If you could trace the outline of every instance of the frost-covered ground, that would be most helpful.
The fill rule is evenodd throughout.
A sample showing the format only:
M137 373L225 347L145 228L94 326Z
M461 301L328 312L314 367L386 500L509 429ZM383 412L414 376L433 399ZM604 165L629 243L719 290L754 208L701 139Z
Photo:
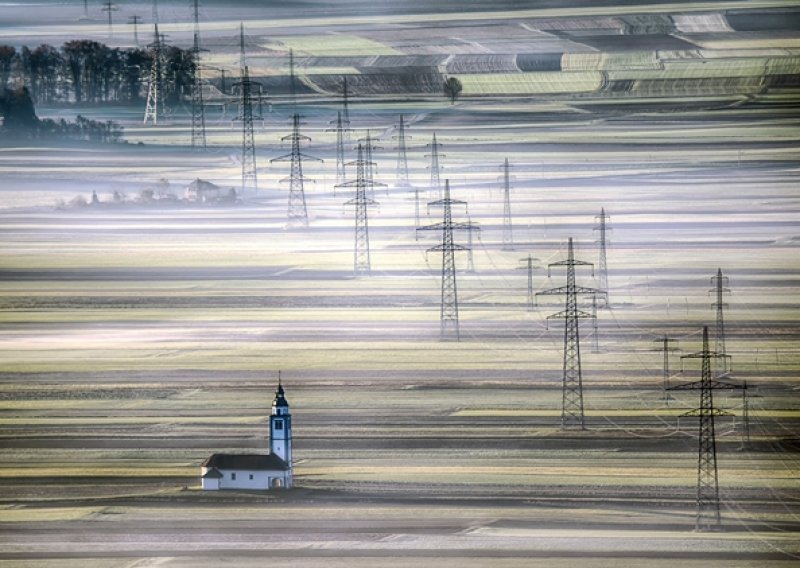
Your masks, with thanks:
M268 558L292 566L572 566L579 562L592 566L792 566L798 558L798 272L798 117L789 92L769 89L754 97L718 95L616 100L608 95L463 99L453 106L437 96L358 98L350 108L354 138L378 135L376 206L369 214L372 276L354 278L352 191L335 189L335 134L328 129L341 106L334 97L301 97L308 153L326 160L305 166L309 228L286 227L288 166L268 161L285 153L290 110L280 96L256 128L259 192L246 191L237 206L112 204L115 189L132 202L147 188L166 188L178 196L195 177L239 188L239 126L217 109L209 109L208 152L191 152L186 108L158 127L141 125L140 110L80 109L87 117L118 120L126 127L127 146L29 148L9 143L0 150L0 456L0 562L54 566L255 565ZM693 534L697 448L695 421L678 415L697 405L695 393L677 393L665 404L658 340L669 334L681 349L670 356L673 384L699 379L698 361L678 358L699 350L702 326L716 323L710 279L720 267L729 278L725 326L733 380L749 383L750 442L745 442L741 393L716 391L715 403L732 413L717 420L723 531ZM563 323L545 318L562 308L561 299L543 297L532 312L526 306L527 277L519 260L535 256L534 292L565 284L563 270L545 265L564 259L567 238L574 237L579 258L598 263L596 218L602 208L610 215L608 257L610 306L580 328L588 431L559 431ZM465 252L457 255L462 342L439 342L440 255L424 251L438 242L436 232L416 237L413 192L395 186L398 115L406 119L410 182L420 190L421 225L440 221L441 209L429 209L429 147L434 131L442 145L442 175L482 229L473 239L472 272ZM296 491L271 494L199 492L199 463L213 451L265 451L266 419L279 369L295 416ZM501 164L506 157L512 165L513 250L503 250ZM89 207L70 205L77 196L89 200L94 189L102 204ZM597 286L589 268L579 270L579 284ZM38 109L43 116L69 115L74 109ZM185 7L163 2L165 20ZM219 6L206 4L208 19L217 18ZM282 29L285 38L307 28Z

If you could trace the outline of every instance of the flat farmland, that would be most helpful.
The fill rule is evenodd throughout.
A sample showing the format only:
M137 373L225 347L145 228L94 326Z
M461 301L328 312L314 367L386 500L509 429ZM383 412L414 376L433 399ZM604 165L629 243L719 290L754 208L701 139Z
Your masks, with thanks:
M518 12L515 6L498 6L488 27L481 12L462 14L456 26L440 2L417 12L402 2L391 26L343 14L250 23L264 74L279 72L277 49L294 48L300 69L367 69L358 58L434 57L437 46L427 36L449 29L447 39L469 58L509 41L526 45L528 30L564 50L560 62L581 81L554 70L513 73L509 57L498 58L510 70L494 73L456 61L468 93L453 105L439 96L356 96L350 107L352 139L376 136L374 201L368 213L371 275L355 277L353 190L336 187L336 101L332 75L307 75L321 96L300 98L306 152L325 161L303 163L309 227L287 225L289 165L269 160L287 153L292 105L281 96L255 127L259 189L245 191L237 204L144 203L138 197L155 186L180 196L196 177L239 189L241 128L222 108L207 109L208 151L190 151L190 114L179 108L164 124L143 126L139 109L81 108L86 117L118 120L125 128L126 145L29 147L11 143L0 151L0 566L113 567L263 566L265 560L298 567L439 566L445 567L702 566L789 568L800 559L800 194L800 118L793 92L758 88L739 95L663 94L642 99L635 88L624 99L595 91L604 74L660 80L654 62L641 51L573 55L580 29L559 7ZM699 405L698 391L664 392L663 336L674 338L667 379L672 386L700 380L700 360L681 358L702 350L702 326L709 326L714 349L716 320L712 279L720 268L727 278L724 317L730 380L749 389L714 391L721 512L720 532L694 532L698 442L697 419L683 415ZM533 293L566 285L562 262L573 237L576 257L599 267L597 215L608 214L608 303L579 325L586 430L561 430L564 321L547 317L564 309L563 295L539 295L530 307L523 259L534 256ZM200 463L213 452L267 452L269 411L280 372L294 419L295 489L271 492L200 491ZM430 145L434 132L441 145L442 177L451 184L454 220L479 224L472 236L457 230L455 242L473 249L456 253L461 341L440 341L441 271L440 232L415 229L443 221L439 192L430 187ZM228 36L239 22L203 22L217 62L235 57ZM617 29L623 8L572 6L598 28ZM396 183L398 123L401 113L407 127L409 188ZM504 245L504 159L511 164L512 240ZM696 5L676 21L687 29L720 26ZM578 286L599 287L599 272L578 266ZM735 73L750 78L764 68L749 61ZM32 38L51 29L24 21ZM580 297L580 310L592 312L591 296ZM58 116L64 108L40 109L40 115ZM746 53L763 63L774 53ZM182 23L164 26L180 38ZM708 74L730 73L722 62ZM562 25L570 33L542 35Z

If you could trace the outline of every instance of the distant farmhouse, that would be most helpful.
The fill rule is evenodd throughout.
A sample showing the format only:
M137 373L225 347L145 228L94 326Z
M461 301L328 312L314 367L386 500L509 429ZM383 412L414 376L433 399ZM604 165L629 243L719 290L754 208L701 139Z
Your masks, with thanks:
M283 387L279 381L272 407L270 419L270 454L213 454L201 465L202 490L240 489L263 490L275 488L292 488L292 433L291 416Z
M205 203L235 202L237 198L236 192L234 188L230 188L226 190L211 182L197 178L186 187L184 194L186 200L190 202Z

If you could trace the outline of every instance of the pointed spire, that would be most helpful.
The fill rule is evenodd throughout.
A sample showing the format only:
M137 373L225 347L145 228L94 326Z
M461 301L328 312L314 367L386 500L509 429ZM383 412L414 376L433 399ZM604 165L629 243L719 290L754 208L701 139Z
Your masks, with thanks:
M288 407L288 402L285 397L285 392L281 380L279 370L279 379L278 386L275 393L275 397L272 405L273 408L278 407Z

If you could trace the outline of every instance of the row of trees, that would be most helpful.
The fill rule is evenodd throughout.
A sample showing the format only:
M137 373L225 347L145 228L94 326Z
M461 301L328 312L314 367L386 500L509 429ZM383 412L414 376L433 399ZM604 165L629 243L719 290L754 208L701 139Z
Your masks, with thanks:
M97 143L116 143L122 141L123 130L118 124L111 121L96 121L78 115L73 123L65 120L40 119L36 116L35 109L29 90L25 87L19 87L15 89L3 89L0 93L0 141L7 139L15 141L24 140L59 140L82 141Z
M76 103L107 103L129 105L139 105L146 94L147 82L153 60L153 52L136 48L130 49L112 48L93 40L72 40L57 48L45 44L32 49L25 46L18 50L10 45L0 45L0 91L9 86L27 86L34 103L41 104ZM164 94L166 101L175 104L181 96L188 93L192 82L194 64L191 51L169 46L162 49L163 81Z

